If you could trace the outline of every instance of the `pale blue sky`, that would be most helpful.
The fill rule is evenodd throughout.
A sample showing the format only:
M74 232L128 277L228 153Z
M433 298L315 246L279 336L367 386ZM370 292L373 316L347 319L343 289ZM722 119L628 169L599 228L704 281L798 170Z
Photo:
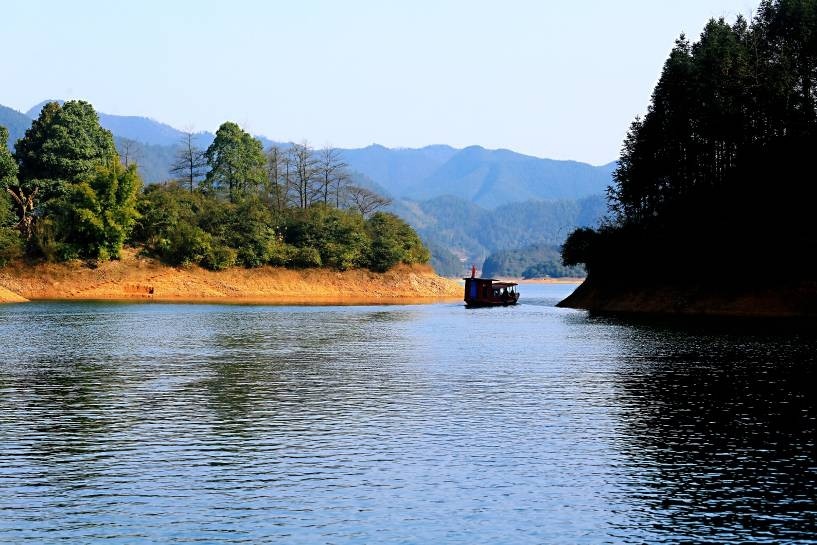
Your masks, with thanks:
M377 143L396 148L442 143L459 147L476 144L491 148L507 148L532 155L602 164L615 159L630 120L645 109L653 86L674 40L683 31L696 39L709 17L750 15L759 0L488 1L336 1L304 0L274 1L56 1L27 0L2 4L0 26L5 54L0 104L24 111L45 98L84 98L103 112L126 115L145 115L181 128L212 131L224 120L234 120L252 132L283 141L307 139L315 144L354 147Z

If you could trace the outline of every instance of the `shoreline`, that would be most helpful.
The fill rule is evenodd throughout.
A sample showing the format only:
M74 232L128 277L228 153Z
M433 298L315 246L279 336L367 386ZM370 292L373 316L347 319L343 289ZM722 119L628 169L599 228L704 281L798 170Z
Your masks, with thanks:
M22 303L28 301L88 301L229 304L306 305L349 305L424 304L462 300L462 287L455 282L438 276L429 266L401 265L381 274L359 269L340 272L327 269L285 269L265 266L253 269L234 268L223 271L209 271L196 266L186 267L173 267L162 264L154 259L138 256L135 250L127 249L119 261L104 262L94 269L77 262L59 264L47 263L29 264L17 262L0 269L0 303Z
M312 297L300 298L293 296L247 297L211 297L189 298L185 296L173 297L163 297L141 298L137 297L125 298L67 298L63 297L21 298L15 301L0 301L0 304L39 303L81 303L157 304L203 305L256 306L365 306L418 305L451 303L461 301L462 297L426 297L422 298L402 297L385 297L376 299L360 297Z
M583 283L569 296L557 304L558 307L584 310L598 314L645 316L710 317L737 318L797 318L810 319L817 318L817 282L795 282L773 286L759 286L751 288L731 286L717 288L709 284L613 287L588 280Z

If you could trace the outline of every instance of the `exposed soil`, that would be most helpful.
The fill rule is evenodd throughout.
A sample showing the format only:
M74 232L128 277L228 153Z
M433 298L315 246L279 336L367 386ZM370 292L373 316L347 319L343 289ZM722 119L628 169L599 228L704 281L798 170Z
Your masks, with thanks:
M341 272L323 269L294 270L269 267L252 269L234 268L226 271L214 272L195 267L175 268L164 265L155 260L138 256L134 250L126 250L121 260L102 263L94 269L81 262L61 264L42 263L33 265L22 263L11 264L0 270L0 302L23 302L27 300L126 300L208 302L232 302L282 304L331 304L418 303L462 299L462 288L457 282L440 277L428 266L399 266L385 273L356 270Z
M799 282L776 286L759 286L755 288L721 287L717 289L707 285L655 286L640 288L617 288L609 286L600 287L591 281L586 281L557 306L581 309L603 313L691 316L755 317L762 318L817 318L817 282Z

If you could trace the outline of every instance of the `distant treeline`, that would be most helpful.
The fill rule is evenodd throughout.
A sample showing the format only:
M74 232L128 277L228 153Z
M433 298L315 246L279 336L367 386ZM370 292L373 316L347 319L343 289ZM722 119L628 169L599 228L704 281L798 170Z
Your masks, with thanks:
M315 151L306 143L264 150L260 142L231 121L221 125L212 144L205 151L196 147L190 133L180 143L173 167L176 180L144 190L131 156L117 153L112 134L100 126L96 112L86 101L47 104L10 154L7 149L8 130L0 126L0 266L21 256L57 261L76 259L103 260L118 258L125 243L139 245L144 252L174 265L197 264L215 270L237 265L252 267L266 264L291 267L367 268L382 272L399 263L426 263L430 254L412 229L398 217L378 210L389 202L370 190L352 185L337 152L331 148Z
M786 278L817 279L812 253L817 235L817 224L813 219L817 187L813 181L814 153L817 148L817 0L764 0L751 23L740 16L732 26L722 19L709 21L698 41L692 45L682 34L667 60L645 117L634 120L624 143L619 165L608 193L610 216L599 230L579 229L569 237L562 252L566 264L586 263L591 278L600 281L699 281L701 276L719 275L731 283Z
M581 277L585 276L584 266L563 266L558 245L540 244L517 249L503 250L490 255L485 261L482 267L482 275L488 277L511 277L528 279L549 277L553 278L574 277Z

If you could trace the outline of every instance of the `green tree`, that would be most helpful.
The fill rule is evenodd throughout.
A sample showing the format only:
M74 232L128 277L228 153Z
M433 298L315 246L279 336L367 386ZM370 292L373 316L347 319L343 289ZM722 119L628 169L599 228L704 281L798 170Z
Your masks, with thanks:
M264 186L266 179L266 160L261 142L256 139L232 122L225 122L218 128L214 141L205 152L205 157L210 168L202 184L205 191L220 191L226 189L230 202L236 202L248 193Z
M310 256L311 262L317 261L319 265L341 270L365 266L369 250L370 240L363 218L358 214L319 204L315 204L306 209L295 209L291 210L284 228L286 243L298 248L313 248L319 256L318 260L311 259L312 253L302 254Z
M808 251L817 236L817 229L812 219L817 187L808 173L813 169L811 157L817 143L817 0L762 0L753 22L740 17L731 26L722 19L708 21L698 41L690 45L682 36L666 62L645 116L631 124L609 194L613 222L596 233L577 231L565 243L565 263L587 263L592 276L600 272L609 279L671 280L688 281L704 262L734 283L770 280L772 276L755 262L759 247L767 249L766 261L786 264L786 272L801 279L817 279L817 269Z
M226 228L222 238L227 245L237 249L236 261L246 267L256 267L269 263L270 255L278 237L273 216L270 210L258 197L246 199L240 203L230 208L223 224Z
M96 168L110 162L117 154L112 134L100 126L98 117L91 104L83 101L68 101L62 106L56 102L46 103L40 114L16 145L15 156L19 166L19 176L22 183L30 185L39 180L61 180L71 182L77 182L94 174Z
M5 266L8 262L21 256L23 252L23 242L16 228L16 220L15 215L12 211L12 204L10 196L4 192L0 192L0 267Z
M0 125L0 191L5 191L5 189L11 185L15 185L17 181L18 168L16 163L7 146L9 134L8 130L4 127Z
M414 231L407 223L392 213L376 212L366 222L368 232L372 240L368 263L368 267L375 271L384 272L401 262L406 264L425 263L430 259L430 253Z
M570 234L561 248L562 264L567 267L571 267L581 264L588 264L588 270L594 245L598 238L598 234L595 230L588 228L579 228Z
M12 204L17 215L17 221L14 226L26 240L30 238L32 233L34 204L37 192L36 188L27 191L19 185L18 176L18 167L7 146L8 132L5 127L0 126L0 191L3 195L0 205L3 214L10 212ZM6 246L15 248L10 255L16 253L18 244L9 233L4 231L3 239ZM7 218L4 214L0 223L0 228L8 230Z
M99 168L84 181L71 184L66 188L66 194L51 206L55 235L60 246L60 257L64 259L80 257L98 259L119 258L124 242L130 234L138 215L136 207L137 195L142 185L134 164L126 168L117 162Z
M207 199L214 200L201 194L185 191L178 187L164 187L156 185L148 186L137 202L139 215L131 237L133 241L143 245L146 253L174 265L200 264L212 251L212 236L199 226L199 218L205 216L213 216L206 205Z

